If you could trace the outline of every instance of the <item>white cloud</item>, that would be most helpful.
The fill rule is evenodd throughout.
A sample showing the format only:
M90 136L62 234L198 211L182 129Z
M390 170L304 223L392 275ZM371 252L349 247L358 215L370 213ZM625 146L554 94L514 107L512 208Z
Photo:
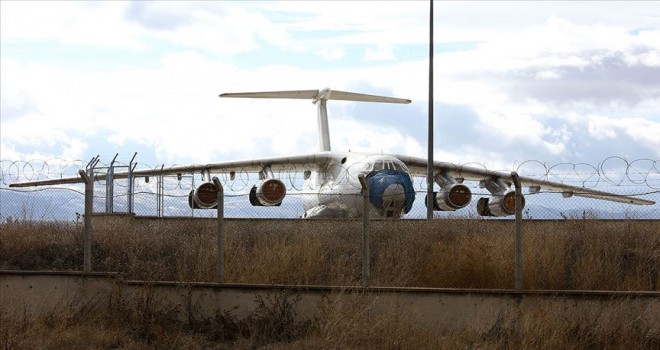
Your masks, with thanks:
M588 119L588 129L590 136L598 140L609 139L614 139L617 137L617 133L615 130L616 123L612 123L611 119L600 117L595 116Z
M626 134L638 142L648 145L656 150L656 154L660 156L660 138L657 136L660 135L660 123L655 122L641 118L610 118L599 116L589 116L587 120L588 128L590 135L595 138L600 140L605 139L615 139L621 134Z
M205 162L220 159L303 153L316 150L316 109L309 101L265 101L218 99L219 92L291 89L367 87L414 99L408 120L371 124L331 115L331 135L336 149L386 150L425 156L425 139L413 133L426 127L409 123L426 115L427 79L428 2L364 2L152 3L2 2L2 149L4 154L29 154L36 148L56 150L61 153L86 155L95 137L104 137L118 149L136 144L153 149L161 162ZM474 41L475 49L435 54L435 100L444 104L458 105L475 112L477 125L466 125L464 130L501 141L494 150L479 137L466 137L463 144L442 145L442 157L502 162L512 156L526 158L534 151L534 159L577 154L573 141L584 136L598 143L622 135L635 139L641 152L660 148L656 137L660 112L660 83L653 78L660 66L660 28L643 13L653 13L656 3L486 3L440 2L436 4L436 38L444 42ZM77 56L76 49L90 49L95 54ZM47 55L72 51L71 56L51 57ZM320 64L310 64L309 58L321 56ZM38 55L20 55L22 49ZM101 58L103 63L85 65Z
M376 47L367 47L364 56L364 60L371 61L385 61L394 59L394 55L392 47L389 45L379 45Z
M10 1L2 3L2 16L1 27L3 40L53 40L59 43L69 45L88 45L98 47L121 47L137 49L142 49L146 47L145 43L139 40L140 29L136 26L126 23L123 19L124 4L117 2L104 2L82 3L59 1L44 1L16 2Z
M345 56L345 51L342 49L337 47L333 48L330 48L324 47L320 49L319 54L322 57L326 60L333 61L341 59Z
M331 138L334 150L341 151L370 152L389 153L406 153L410 152L414 153L418 152L423 148L419 142L403 134L395 128L391 127L376 127L372 125L366 125L355 120L335 118L330 127L332 131Z
M561 78L561 74L559 72L552 70L543 70L545 71L540 71L535 74L535 78L539 80L553 80Z

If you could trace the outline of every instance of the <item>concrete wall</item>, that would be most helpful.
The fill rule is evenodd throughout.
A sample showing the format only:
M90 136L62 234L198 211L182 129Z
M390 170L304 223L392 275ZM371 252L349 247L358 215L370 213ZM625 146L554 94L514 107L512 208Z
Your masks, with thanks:
M123 281L118 275L104 273L0 271L0 311L10 317L34 317L58 310L72 312L83 307L102 310L118 300L130 301L136 298L148 298L154 304L175 311L183 322L213 318L218 312L227 312L239 319L252 315L259 306L258 299L270 304L286 302L292 305L299 320L309 320L320 315L321 310L339 306L356 307L356 312L366 312L373 318L395 318L409 321L420 327L455 329L471 329L482 332L492 329L502 315L517 313L521 315L541 315L548 310L561 310L567 319L584 318L587 313L603 319L603 313L584 312L588 310L622 310L660 332L660 293L655 292L535 291L471 290L412 288L378 288L254 285L222 285L207 283L190 283Z

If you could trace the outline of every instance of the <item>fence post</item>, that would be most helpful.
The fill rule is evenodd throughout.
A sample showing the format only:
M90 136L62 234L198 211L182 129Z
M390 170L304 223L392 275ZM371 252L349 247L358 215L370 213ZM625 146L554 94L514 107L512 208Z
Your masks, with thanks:
M118 153L117 153L111 162L107 170L106 185L106 206L105 213L109 214L114 212L114 178L115 164Z
M369 186L363 174L359 174L358 177L362 187L363 203L363 219L362 242L362 280L361 282L363 287L368 287L370 283L370 251L369 228Z
M218 178L214 176L212 180L218 191L217 196L217 228L216 232L217 246L217 261L216 282L220 284L224 283L224 232L223 228L224 220L224 192L223 187L221 183Z
M519 290L523 289L522 272L522 233L521 229L522 223L522 206L523 208L522 188L518 174L514 170L511 175L515 188L515 257L514 261L515 265L515 289Z
M128 169L128 190L127 201L128 213L134 213L134 177L133 173L137 165L137 163L134 164L133 162L138 152L135 152L129 164Z
M79 170L79 173L85 184L85 197L84 220L84 229L83 246L84 262L83 271L86 273L92 272L91 255L92 223L93 203L93 182L91 177L83 170ZM93 168L88 169L93 177Z

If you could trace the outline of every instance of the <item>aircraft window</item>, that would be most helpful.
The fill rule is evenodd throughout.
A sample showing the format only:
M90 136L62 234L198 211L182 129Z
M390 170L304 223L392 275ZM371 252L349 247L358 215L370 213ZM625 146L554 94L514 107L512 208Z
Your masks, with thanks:
M372 165L373 167L372 163L365 163L364 168L365 171L371 171L372 169Z
M408 170L406 166L402 163L396 162L393 163L394 169L395 170L397 170L401 171L408 172Z
M382 170L383 168L383 162L378 162L374 163L374 165L373 170L375 171Z

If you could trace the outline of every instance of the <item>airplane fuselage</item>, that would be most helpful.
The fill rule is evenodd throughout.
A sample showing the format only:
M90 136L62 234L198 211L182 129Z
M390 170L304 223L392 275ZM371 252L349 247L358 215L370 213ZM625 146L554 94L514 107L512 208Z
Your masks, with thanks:
M345 153L331 152L331 161L305 179L302 192L307 194L303 196L303 206L305 210L303 217L359 217L364 215L363 194L363 189L359 179L360 174L366 177L369 189L370 215L390 217L399 217L409 211L414 200L414 193L410 174L405 164L398 159L388 155L357 153L349 152Z

